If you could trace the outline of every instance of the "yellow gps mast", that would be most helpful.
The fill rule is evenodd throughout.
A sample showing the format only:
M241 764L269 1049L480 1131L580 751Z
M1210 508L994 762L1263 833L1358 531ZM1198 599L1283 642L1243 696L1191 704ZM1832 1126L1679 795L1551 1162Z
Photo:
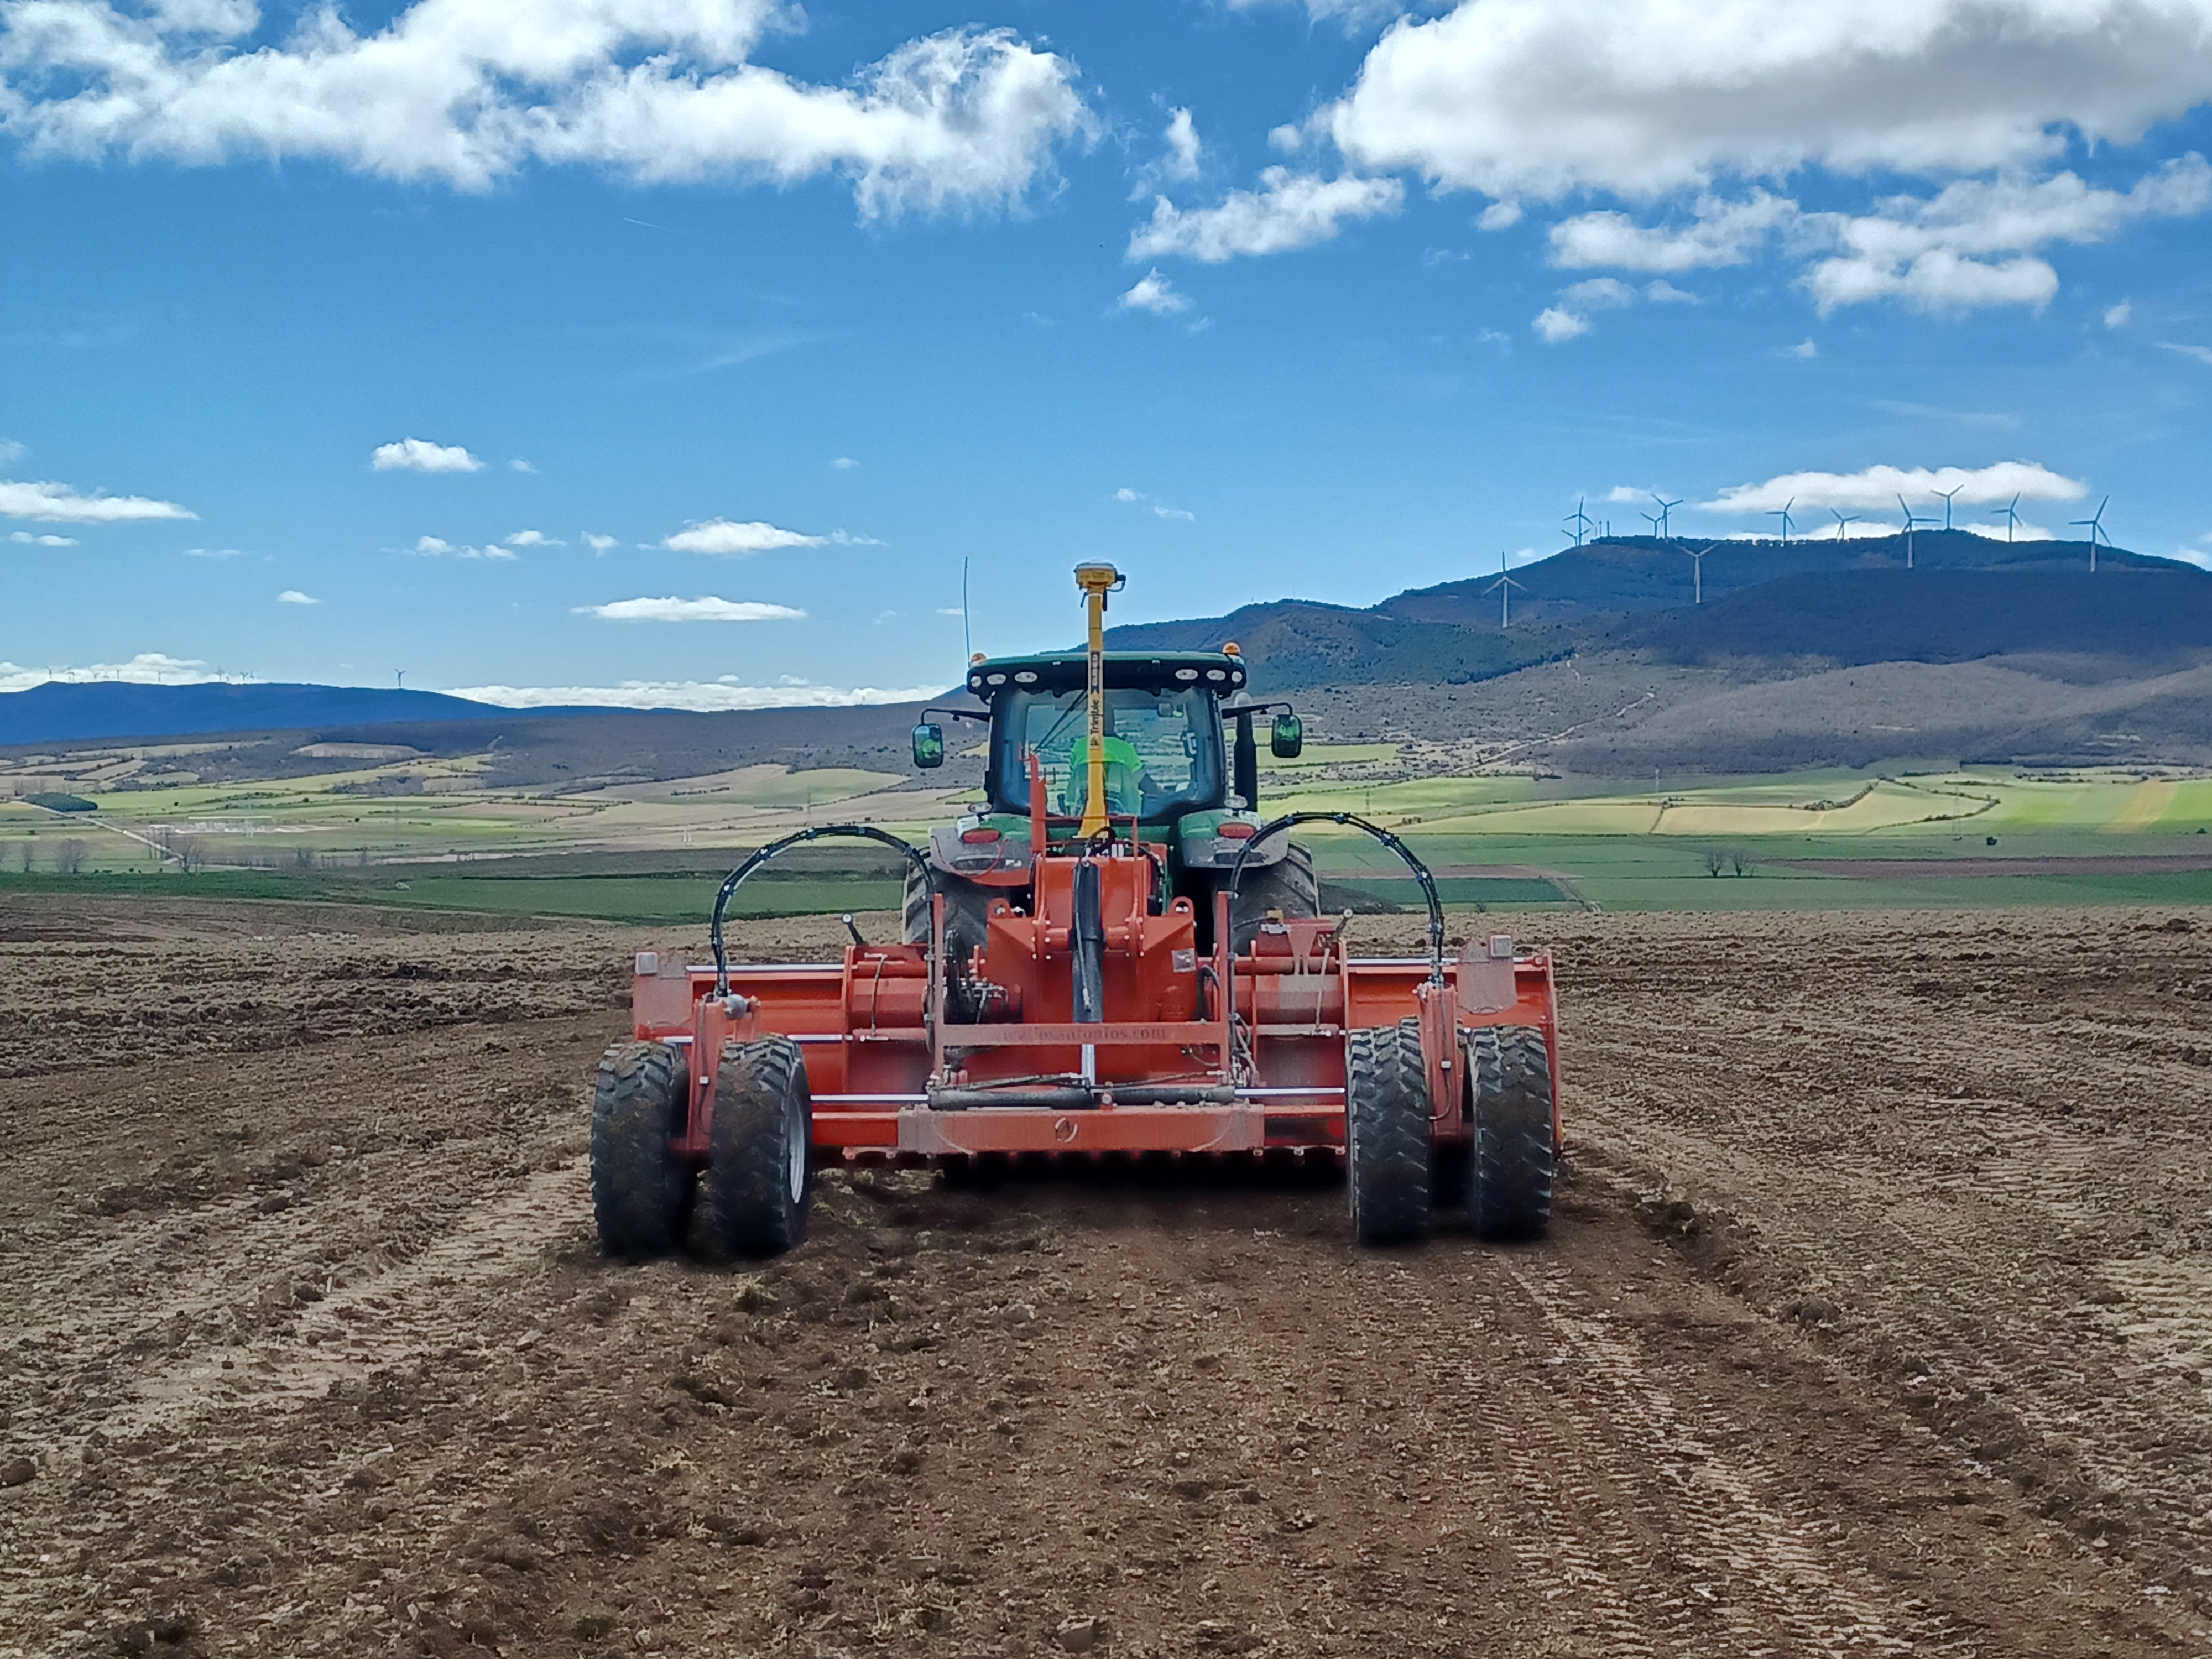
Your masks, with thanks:
M1077 833L1085 842L1111 828L1106 806L1105 712L1103 678L1103 618L1109 593L1122 586L1125 580L1111 563L1085 563L1077 567L1074 573L1079 586L1085 597L1088 626L1086 679L1088 737L1088 775L1085 811Z

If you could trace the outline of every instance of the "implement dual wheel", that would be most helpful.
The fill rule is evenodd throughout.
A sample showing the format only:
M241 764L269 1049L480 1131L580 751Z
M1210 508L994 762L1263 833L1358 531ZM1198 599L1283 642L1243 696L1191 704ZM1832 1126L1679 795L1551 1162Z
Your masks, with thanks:
M713 1119L711 1162L705 1178L708 1228L716 1253L732 1258L761 1258L794 1248L804 1237L812 1184L811 1094L800 1048L787 1037L771 1037L728 1050L719 1073Z
M695 1187L704 1186L707 1240L716 1255L758 1258L789 1249L802 1239L811 1195L811 1111L805 1066L797 1044L779 1036L735 1048L726 1054L717 1081L710 1160L702 1182L673 1146L686 1126L689 1080L686 1053L665 1042L633 1042L614 1044L603 1057L595 1087L591 1146L594 1212L602 1248L611 1255L644 1260L683 1249L690 1233Z
M1354 1236L1363 1246L1418 1243L1428 1235L1431 1205L1431 1118L1430 1100L1417 1025L1409 1021L1389 1026L1354 1030L1346 1039L1346 1185Z
M1541 1238L1548 1229L1556 1166L1553 1114L1553 1098L1549 1054L1540 1029L1507 1026L1469 1030L1462 1036L1473 1099L1473 1148L1468 1168L1467 1201L1470 1222L1478 1237L1494 1242L1522 1242Z
M665 1043L632 1041L612 1045L602 1058L595 1085L591 1137L592 1182L595 1218L602 1247L608 1255L640 1260L670 1254L681 1248L689 1231L694 1173L672 1149L684 1127L689 1069L684 1052Z

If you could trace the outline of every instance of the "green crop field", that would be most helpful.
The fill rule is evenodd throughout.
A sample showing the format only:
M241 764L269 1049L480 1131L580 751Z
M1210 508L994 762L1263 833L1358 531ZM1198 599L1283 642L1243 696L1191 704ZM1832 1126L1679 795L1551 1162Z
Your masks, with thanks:
M2212 775L2115 770L2036 772L2000 767L1890 777L1835 771L1601 786L1514 775L1414 775L1400 744L1315 744L1294 764L1268 761L1263 811L1354 812L1401 833L1436 870L1447 902L1508 908L1586 904L1613 909L2212 902ZM554 794L485 788L468 759L367 766L251 785L69 776L68 789L96 810L61 813L21 799L0 799L0 891L136 875L184 890L659 923L704 918L718 872L750 848L810 823L864 820L915 841L973 801L970 792L903 788L885 772L756 765L706 776ZM740 915L892 908L900 878L869 850L839 862L778 866L740 894ZM1371 901L1419 902L1394 854L1353 830L1321 823L1302 829L1325 878ZM26 775L19 793L53 793Z

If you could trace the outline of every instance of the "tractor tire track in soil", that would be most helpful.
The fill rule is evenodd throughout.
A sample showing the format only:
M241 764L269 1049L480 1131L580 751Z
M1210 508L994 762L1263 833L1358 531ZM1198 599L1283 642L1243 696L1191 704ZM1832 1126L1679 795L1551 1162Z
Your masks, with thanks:
M1483 1247L1450 1223L1423 1249L1356 1251L1334 1171L1230 1166L1061 1172L966 1192L919 1170L828 1174L808 1243L759 1269L602 1261L592 1237L584 1153L591 1065L621 1030L629 951L674 943L606 928L439 932L336 910L18 902L0 918L0 1656L635 1653L1573 1656L2201 1655L2212 1651L2212 927L2164 912L1542 919L1562 963L1569 1153L1549 1243ZM830 949L834 921L756 925L754 955Z

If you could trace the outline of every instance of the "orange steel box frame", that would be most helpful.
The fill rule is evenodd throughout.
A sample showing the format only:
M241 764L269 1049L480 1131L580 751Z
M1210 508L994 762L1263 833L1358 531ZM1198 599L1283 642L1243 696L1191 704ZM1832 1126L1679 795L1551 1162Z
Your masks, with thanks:
M1213 968L1218 1018L1077 1024L1062 1020L953 1024L945 1018L945 988L921 945L848 945L839 963L732 965L728 1002L715 995L715 970L640 955L634 987L634 1036L699 1052L781 1034L801 1046L812 1097L812 1142L820 1153L902 1160L988 1153L1214 1152L1293 1148L1340 1150L1345 1139L1345 1039L1351 1030L1419 1020L1439 1140L1468 1134L1453 1029L1514 1024L1540 1028L1553 1063L1555 1144L1558 1137L1557 1000L1548 954L1514 959L1509 1003L1463 1008L1459 992L1468 958L1444 961L1443 986L1432 985L1428 958L1347 958L1332 919L1273 924L1244 957L1230 955L1227 899L1218 901ZM1030 1105L932 1107L928 1087L981 1063L1044 1072L1086 1048L1120 1079L1100 1078L1095 1103L1068 1109ZM714 1068L693 1066L691 1113L678 1149L703 1158L709 1141ZM1239 1027L1248 1047L1247 1081L1231 1085L1223 1060L1238 1048ZM1115 1091L1209 1095L1176 1103L1116 1102ZM933 949L942 961L943 903L933 902Z

